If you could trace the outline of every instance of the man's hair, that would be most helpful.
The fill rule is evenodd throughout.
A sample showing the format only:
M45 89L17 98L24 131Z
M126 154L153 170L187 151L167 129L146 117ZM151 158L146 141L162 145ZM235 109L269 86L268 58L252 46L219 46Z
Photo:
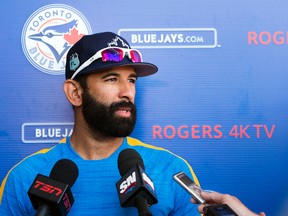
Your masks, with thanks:
M80 76L76 76L74 80L78 82L85 92L86 89L87 90L88 87L87 82L87 75L78 75Z

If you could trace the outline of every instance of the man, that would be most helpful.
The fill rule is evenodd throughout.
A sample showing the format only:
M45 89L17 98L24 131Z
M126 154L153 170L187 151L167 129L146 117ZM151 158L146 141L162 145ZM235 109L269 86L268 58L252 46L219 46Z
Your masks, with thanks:
M1 186L0 199L0 215L34 215L35 211L32 206L27 193L35 177L38 173L48 176L54 164L63 157L75 162L79 170L79 175L71 190L74 196L75 201L68 215L137 215L137 209L133 207L125 208L120 207L117 191L115 184L121 178L117 165L118 154L124 149L131 148L136 150L142 157L145 165L145 171L153 181L158 200L157 204L152 205L149 209L153 215L198 215L197 206L190 203L190 196L172 179L172 175L183 170L187 174L198 184L199 183L190 165L183 159L163 149L146 144L127 136L132 132L136 121L135 93L135 86L137 78L150 75L156 73L158 69L155 65L143 62L140 51L131 49L127 41L118 35L109 32L84 36L70 49L67 55L66 72L66 80L64 84L64 91L68 101L72 104L74 111L74 126L72 135L59 144L50 149L45 149L24 159L8 173Z

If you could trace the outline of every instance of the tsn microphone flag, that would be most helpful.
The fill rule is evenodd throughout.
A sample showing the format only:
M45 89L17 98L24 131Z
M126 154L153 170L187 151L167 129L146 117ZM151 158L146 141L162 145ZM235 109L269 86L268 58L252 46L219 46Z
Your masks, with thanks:
M120 202L121 207L130 207L135 206L135 201L137 197L142 197L146 199L147 199L147 203L149 206L158 202L155 191L153 182L152 181L146 174L140 165L137 164L132 167L116 184L118 194Z
M50 178L40 174L38 174L35 179L30 188L28 192L28 194L32 203L34 209L37 209L40 204L41 206L41 203L46 203L51 209L51 214L54 215L60 215L62 216L67 215L71 208L73 203L74 203L74 199L70 189L70 185L56 181Z

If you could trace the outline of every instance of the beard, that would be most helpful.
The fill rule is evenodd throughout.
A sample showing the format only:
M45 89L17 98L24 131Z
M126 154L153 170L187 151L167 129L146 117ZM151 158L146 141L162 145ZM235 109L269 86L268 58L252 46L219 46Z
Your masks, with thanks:
M101 102L96 99L86 90L83 94L83 104L82 111L84 118L88 125L93 135L96 137L100 135L107 137L125 137L131 134L134 129L136 121L136 106L131 102L123 101L119 102L115 102L111 104L105 104ZM116 116L115 113L120 107L130 108L130 113L131 113L130 117L124 117Z

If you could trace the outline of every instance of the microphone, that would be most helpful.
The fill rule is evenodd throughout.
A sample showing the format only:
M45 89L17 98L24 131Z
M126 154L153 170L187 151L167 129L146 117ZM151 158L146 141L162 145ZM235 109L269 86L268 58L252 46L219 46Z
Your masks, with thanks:
M51 171L49 178L41 174L37 175L28 191L28 195L32 204L34 209L37 210L35 216L47 216L51 215L56 216L66 216L69 212L74 202L74 199L70 188L72 187L76 180L78 176L78 168L74 162L68 159L62 159L57 161Z
M142 159L138 152L133 149L128 148L120 152L118 159L118 166L119 172L122 177L116 184L116 185L121 207L137 207L139 216L151 216L152 214L147 207L158 202L155 191L153 182L152 181L145 172L144 164Z

